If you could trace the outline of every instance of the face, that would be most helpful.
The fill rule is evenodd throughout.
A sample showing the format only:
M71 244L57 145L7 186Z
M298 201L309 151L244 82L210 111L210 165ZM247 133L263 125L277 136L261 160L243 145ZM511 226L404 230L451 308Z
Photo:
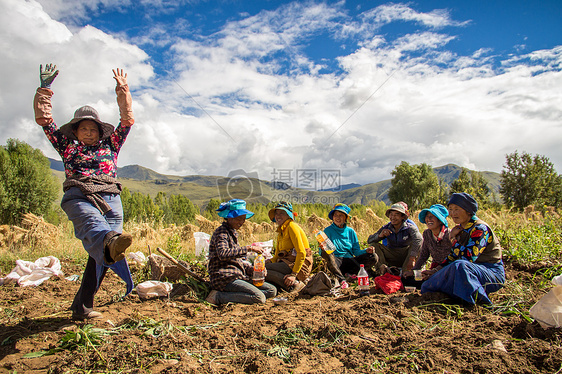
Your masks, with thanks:
M466 223L470 220L471 217L468 212L459 206L455 204L449 204L448 208L450 216L456 224L460 224L462 225Z
M391 210L389 214L389 218L392 225L397 226L401 224L404 220L403 214L397 211L393 210Z
M78 140L88 146L94 145L98 143L100 138L99 128L96 122L89 120L84 120L79 123L77 130L72 131Z
M425 217L425 223L429 230L440 230L442 225L442 224L432 213L428 212L427 213Z
M275 221L278 225L282 225L286 220L290 218L286 212L284 210L276 209L275 212L275 216L274 214Z
M245 222L246 218L246 215L240 215L240 216L233 218L227 218L227 221L230 227L236 230L240 228Z
M332 216L333 222L339 227L343 227L346 221L347 217L348 216L344 213L340 211L335 211Z

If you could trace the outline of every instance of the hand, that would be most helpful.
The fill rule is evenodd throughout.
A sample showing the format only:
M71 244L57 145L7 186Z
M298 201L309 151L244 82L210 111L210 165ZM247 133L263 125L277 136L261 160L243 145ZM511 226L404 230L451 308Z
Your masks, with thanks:
M370 254L374 253L375 249L373 246L371 246L365 249L367 253L371 253Z
M289 274L284 277L284 283L287 288L293 286L296 282L296 276L292 274Z
M402 277L413 277L414 275L414 274L413 270L407 270L405 271L404 271L402 275L404 276Z
M41 87L44 88L50 88L51 84L57 76L59 74L59 70L56 70L56 65L48 64L47 64L44 71L42 65L40 65L40 75Z
M450 238L454 238L462 231L462 227L460 225L456 225L451 231L450 234Z
M438 269L434 268L435 269L426 270L422 271L422 279L425 280L429 279L430 277L438 271Z
M254 252L258 254L263 254L263 248L260 246L250 245L248 249L250 251Z
M114 74L114 77L113 77L116 81L118 86L128 85L127 84L127 73L123 73L123 69L121 69L117 68L116 70L114 69L112 70Z
M379 237L383 238L388 236L391 235L392 232L388 229L383 229L379 235Z

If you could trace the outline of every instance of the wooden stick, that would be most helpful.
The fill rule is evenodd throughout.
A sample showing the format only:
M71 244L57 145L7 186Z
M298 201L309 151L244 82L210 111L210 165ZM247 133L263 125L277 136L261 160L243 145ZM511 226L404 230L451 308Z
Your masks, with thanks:
M157 247L157 251L161 253L164 257L168 258L171 261L183 271L190 276L197 280L201 282L205 282L205 279L204 279L197 274L193 272L189 269L180 263L174 258L164 250L159 247Z

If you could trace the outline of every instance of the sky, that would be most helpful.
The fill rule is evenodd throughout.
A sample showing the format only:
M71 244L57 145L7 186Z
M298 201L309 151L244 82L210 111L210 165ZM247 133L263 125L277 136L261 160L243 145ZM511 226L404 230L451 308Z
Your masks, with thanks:
M562 172L562 4L559 0L529 1L439 1L385 2L379 1L107 0L1 0L0 5L0 144L13 137L26 142L52 158L59 158L33 119L32 99L39 82L39 65L53 62L61 72L53 84L53 117L59 126L69 121L78 107L91 104L104 121L119 124L112 69L124 68L132 93L135 124L119 156L118 166L137 164L164 174L233 176L244 174L266 180L282 180L296 187L299 173L305 171L319 179L328 171L337 171L339 183L370 183L391 178L391 171L403 161L413 164L427 163L435 167L451 163L474 170L501 172L507 155L516 151L544 155ZM320 179L313 186L328 187Z

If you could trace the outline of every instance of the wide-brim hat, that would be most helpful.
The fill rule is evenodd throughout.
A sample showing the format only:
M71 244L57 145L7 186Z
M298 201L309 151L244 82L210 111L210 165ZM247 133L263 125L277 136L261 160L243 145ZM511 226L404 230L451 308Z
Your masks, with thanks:
M466 211L472 216L478 211L478 204L472 195L464 192L459 193L453 193L450 198L448 205L454 204L460 207Z
M272 222L275 222L275 210L282 210L286 212L290 219L294 220L294 217L297 215L293 210L292 204L288 202L279 202L275 207L269 210L268 215Z
M81 107L76 110L74 114L74 118L69 122L60 127L60 132L68 138L74 140L78 140L75 135L74 131L77 127L78 123L84 120L91 120L97 123L100 133L100 140L108 138L114 131L114 126L108 123L101 121L98 112L92 107L87 105Z
M328 218L331 220L333 220L333 214L336 212L334 211L339 211L347 215L346 220L350 215L350 207L345 204L341 203L337 203L337 205L336 203L330 212L329 211Z
M401 213L407 217L409 215L407 210L402 203L395 203L388 209L387 210L385 214L388 218L390 213L393 210Z
M221 203L221 204L217 210L219 216L223 218L235 218L246 214L246 218L251 218L254 214L254 213L246 209L246 201L239 199L233 199L229 201Z
M449 213L446 207L440 204L436 204L434 205L433 205L429 208L424 209L419 213L418 218L421 223L426 224L425 219L428 212L432 214L434 216L446 227L448 227L448 222L446 218L447 216L448 218Z

